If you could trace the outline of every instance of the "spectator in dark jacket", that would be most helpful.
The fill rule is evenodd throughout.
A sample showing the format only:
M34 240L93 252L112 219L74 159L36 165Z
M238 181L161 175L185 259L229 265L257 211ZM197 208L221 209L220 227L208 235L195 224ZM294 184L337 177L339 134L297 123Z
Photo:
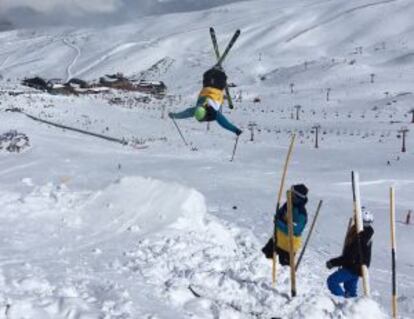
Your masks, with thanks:
M326 264L327 268L339 267L339 269L337 270L328 277L327 282L328 287L332 294L339 296L348 298L357 296L358 279L362 276L361 269L362 265L370 266L372 245L372 238L374 231L372 227L373 215L368 211L363 209L362 213L363 225L363 231L360 232L358 237L355 224L351 227L346 237L344 248L342 255L336 258L329 260ZM360 243L361 250L358 248Z

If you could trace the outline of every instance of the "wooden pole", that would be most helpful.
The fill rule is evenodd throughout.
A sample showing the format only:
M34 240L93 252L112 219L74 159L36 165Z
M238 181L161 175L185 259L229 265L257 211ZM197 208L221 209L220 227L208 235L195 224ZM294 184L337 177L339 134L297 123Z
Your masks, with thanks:
M395 191L394 187L390 187L390 215L391 237L391 244L392 266L392 317L395 319L397 318L397 297L396 274L396 249L395 226Z
M301 261L305 252L314 228L320 211L323 202L324 201L320 200L314 217L309 231L306 239L300 254L298 259L296 263L295 270L297 272Z
M363 230L362 216L361 211L360 195L359 182L359 173L352 171L352 181L353 197L354 211L355 221L357 232L360 260L363 261L364 259L362 252L360 240L360 234ZM363 283L364 293L365 297L370 295L369 275L367 266L361 263L361 268Z
M293 218L292 190L288 190L287 193L287 216L288 224L289 246L289 261L290 265L291 285L291 296L294 297L296 296L296 281L295 264L294 241Z
M276 244L277 239L276 232L276 215L278 212L280 208L281 199L283 191L288 165L289 164L294 145L296 137L296 134L292 134L291 140L287 155L285 161L281 180L276 207L276 210L274 219L273 242L273 247L272 270L272 284L274 288L276 281L276 276L277 268L276 270L277 258L276 248L277 242Z

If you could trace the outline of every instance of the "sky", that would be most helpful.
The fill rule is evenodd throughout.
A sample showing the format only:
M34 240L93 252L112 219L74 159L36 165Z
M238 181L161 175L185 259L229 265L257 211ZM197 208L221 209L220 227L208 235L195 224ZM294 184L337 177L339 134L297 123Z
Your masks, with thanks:
M241 0L87 0L0 0L0 25L6 22L11 23L17 27L21 26L25 27L47 25L69 25L109 23L121 23L126 20L135 18L151 14L159 14L171 12L187 11L198 10L216 6L222 4L239 1Z

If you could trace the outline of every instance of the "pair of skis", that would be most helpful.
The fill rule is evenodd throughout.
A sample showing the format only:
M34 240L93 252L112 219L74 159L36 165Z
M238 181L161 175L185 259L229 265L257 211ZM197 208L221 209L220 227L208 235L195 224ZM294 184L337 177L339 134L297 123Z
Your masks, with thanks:
M210 35L215 53L217 59L216 66L222 68L222 64L225 59L237 40L240 35L241 31L237 29L224 51L222 55L220 55L220 53L217 40L215 31L213 27L210 27ZM226 85L225 91L228 102L229 108L232 109L234 108L233 102L230 94L228 86Z
M210 27L210 35L216 57L217 58L216 67L222 68L222 64L225 59L237 40L240 35L241 31L239 29L235 32L227 46L224 51L222 55L220 55L220 52L216 35L214 27ZM226 84L225 90L226 96L228 103L229 108L232 109L234 108L233 102L230 93L228 85ZM240 136L237 136L235 142L233 150L231 160L230 158L231 163L234 159L234 158L237 148L239 137Z

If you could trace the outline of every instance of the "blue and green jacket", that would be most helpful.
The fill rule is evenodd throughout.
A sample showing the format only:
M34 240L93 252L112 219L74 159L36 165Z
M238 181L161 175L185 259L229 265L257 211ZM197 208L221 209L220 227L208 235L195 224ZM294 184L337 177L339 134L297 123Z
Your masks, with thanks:
M301 237L308 220L307 213L305 206L307 202L307 199L302 199L295 196L293 198L293 222L294 244L294 248L295 253L300 248L301 244ZM285 203L278 211L275 218L276 228L277 247L288 252L289 248L288 225L287 220L287 204Z

